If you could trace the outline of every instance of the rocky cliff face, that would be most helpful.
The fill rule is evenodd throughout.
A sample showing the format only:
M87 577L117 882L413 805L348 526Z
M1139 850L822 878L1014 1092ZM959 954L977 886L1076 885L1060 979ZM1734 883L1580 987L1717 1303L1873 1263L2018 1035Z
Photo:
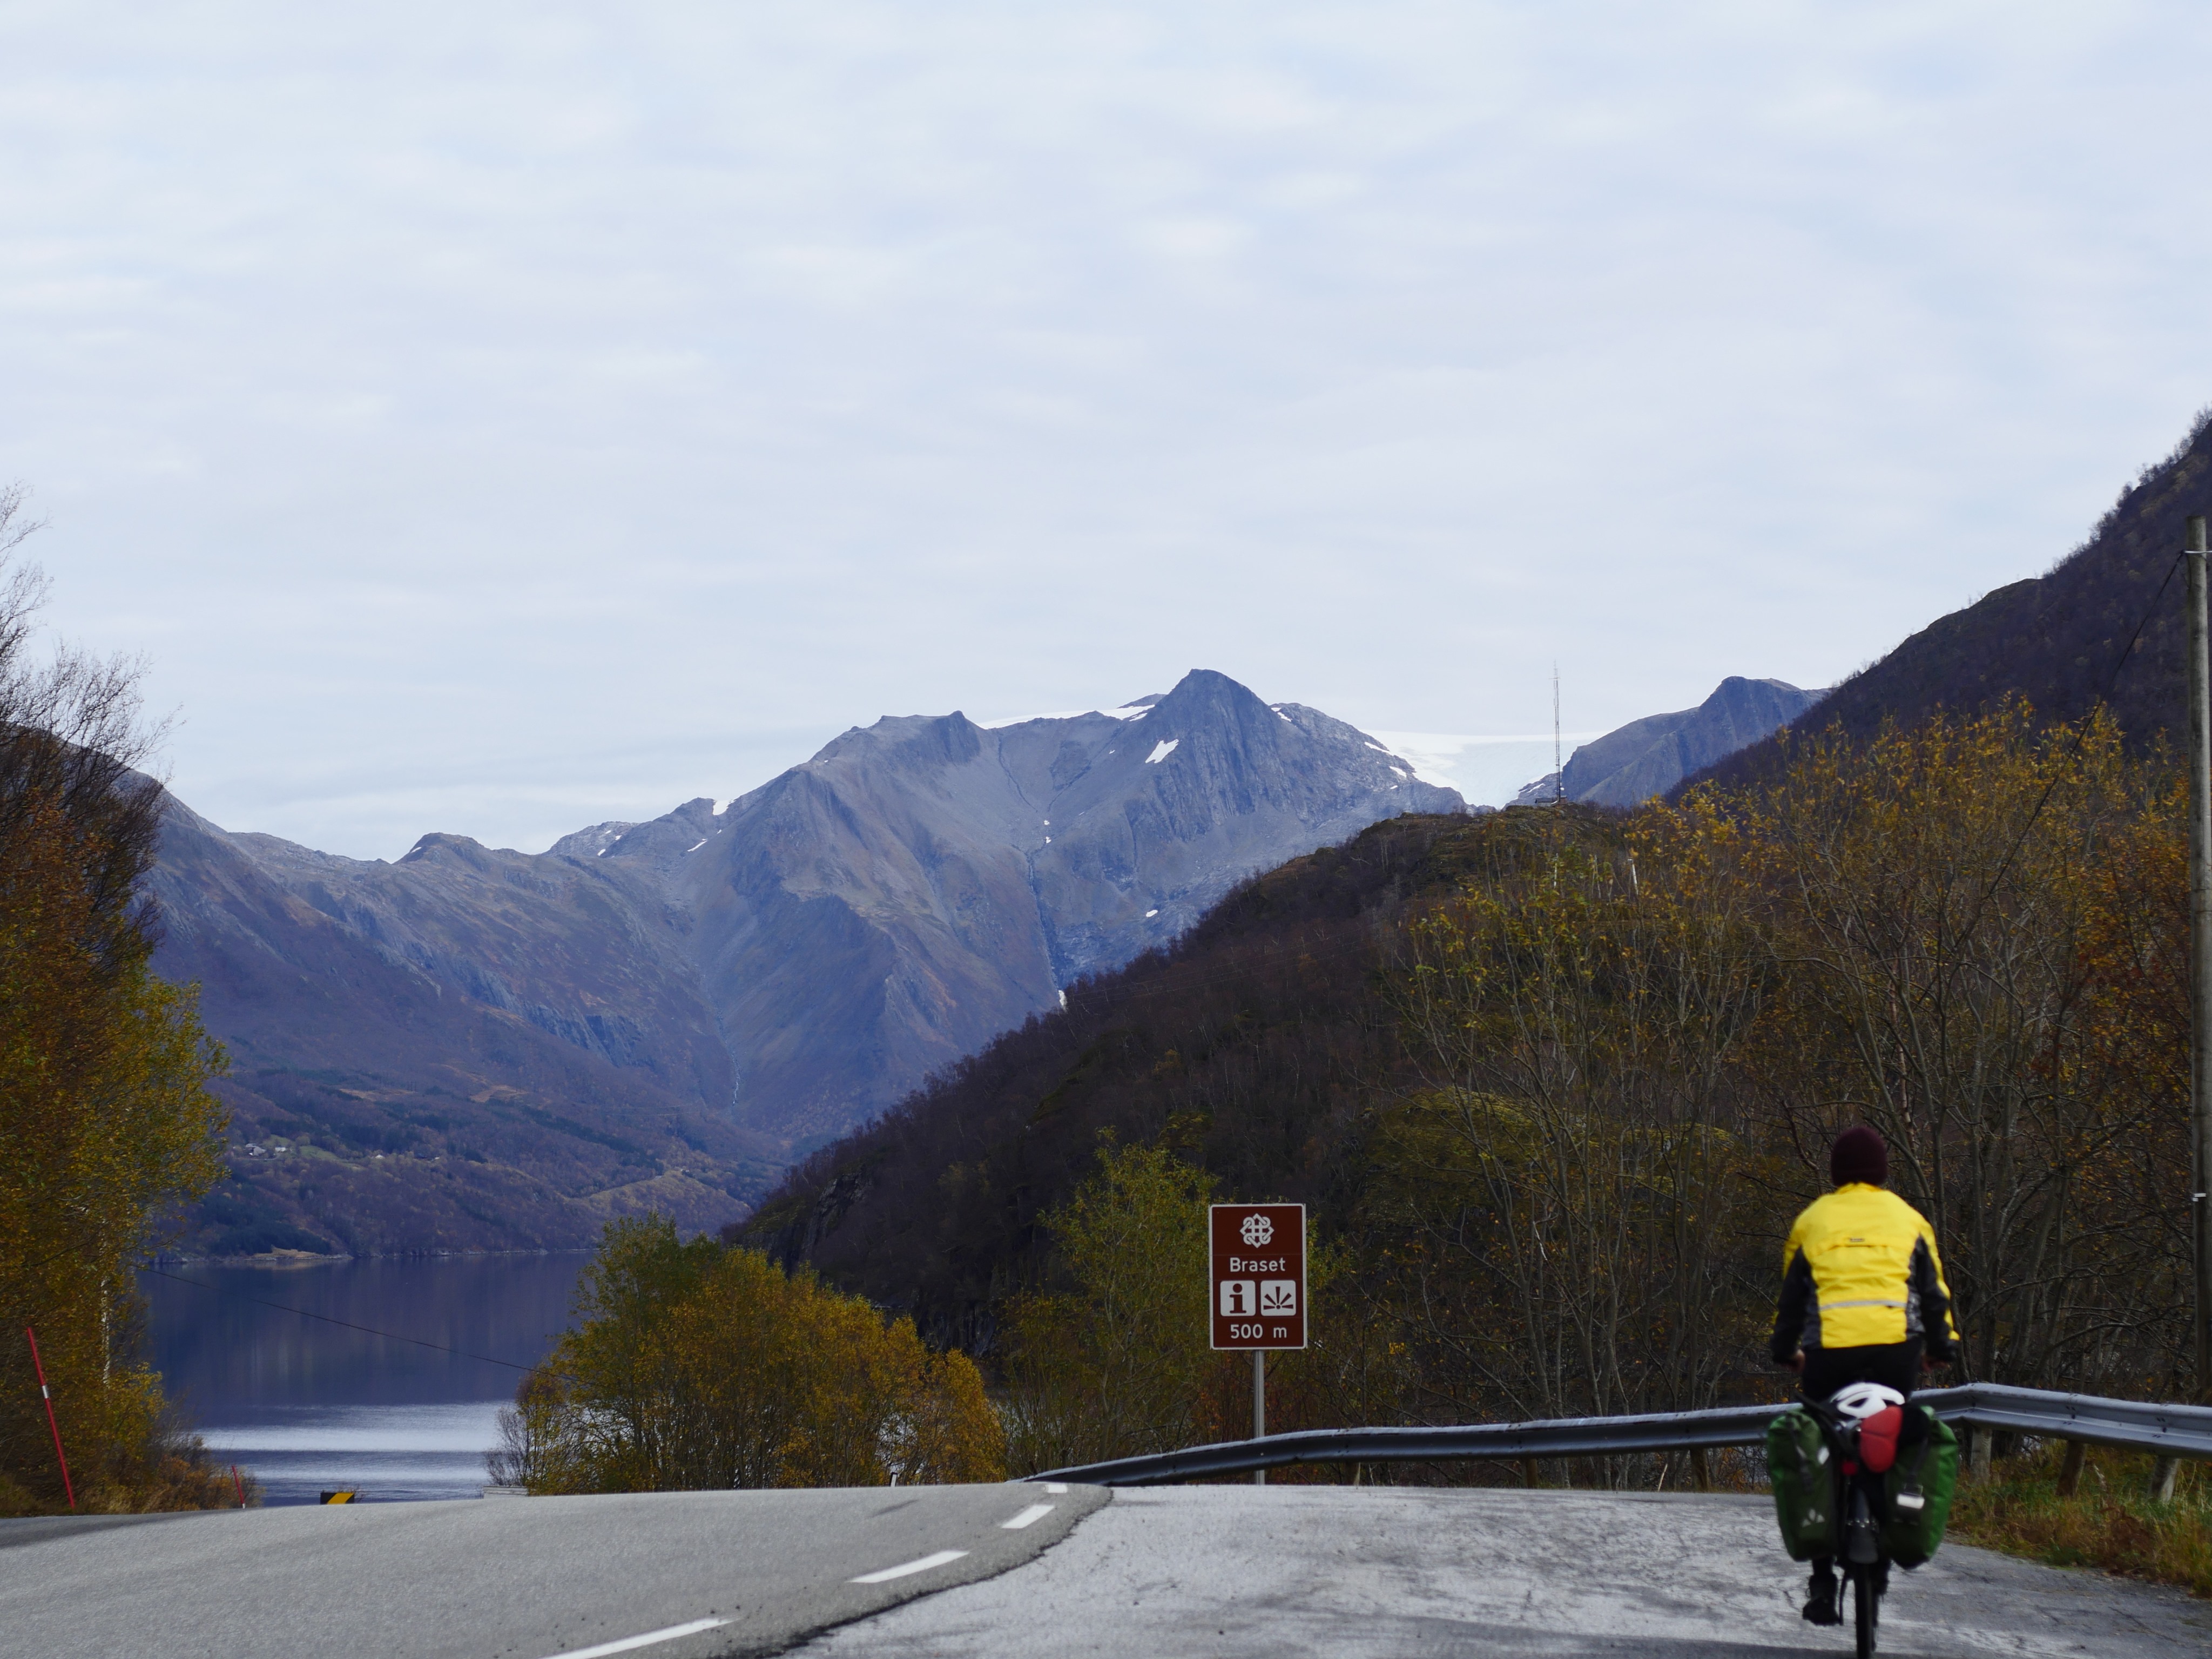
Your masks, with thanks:
M234 1048L240 1138L293 1147L283 1158L248 1160L230 1235L297 1231L359 1248L456 1248L580 1242L610 1211L654 1204L702 1225L732 1216L788 1156L880 1112L933 1071L1057 1003L1060 988L1173 939L1241 878L1404 811L1461 811L1462 802L1353 728L1292 703L1271 707L1224 676L1197 671L1168 693L1116 709L982 727L962 716L885 718L720 811L699 799L647 823L595 825L534 856L434 834L395 864L334 858L263 836L230 836L176 807L155 884L169 929L156 966L170 977L200 981L209 1028ZM391 1214L366 1232L349 1213Z
M1626 808L1668 793L1685 778L1762 739L1814 705L1826 693L1802 690L1779 680L1729 677L1697 708L1644 718L1577 747L1559 774L1549 775L1525 787L1514 805L1540 804L1554 799L1563 777L1565 796L1577 801Z

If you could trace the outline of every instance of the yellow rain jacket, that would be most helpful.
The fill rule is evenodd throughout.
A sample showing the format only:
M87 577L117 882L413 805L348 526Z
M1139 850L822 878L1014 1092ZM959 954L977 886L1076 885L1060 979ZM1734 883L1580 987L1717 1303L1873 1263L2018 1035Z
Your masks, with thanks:
M1852 1182L1815 1200L1799 1215L1784 1247L1784 1279L1771 1346L1772 1359L1782 1364L1798 1351L1893 1345L1923 1337L1926 1356L1942 1362L1954 1357L1957 1336L1933 1232L1924 1218L1897 1195L1878 1186Z

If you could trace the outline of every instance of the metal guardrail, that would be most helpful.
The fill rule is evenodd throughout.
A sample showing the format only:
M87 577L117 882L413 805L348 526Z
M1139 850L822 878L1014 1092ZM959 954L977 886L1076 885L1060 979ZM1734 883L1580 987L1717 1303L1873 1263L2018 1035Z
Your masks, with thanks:
M1519 1424L1307 1431L1105 1462L1037 1474L1026 1480L1116 1486L1141 1486L1255 1471L1296 1463L1419 1462L1453 1460L1515 1461L1689 1450L1763 1443L1766 1427L1784 1405L1767 1404L1684 1413L1534 1421ZM1979 1383L1921 1392L1913 1396L1953 1424L2148 1451L2161 1456L2212 1459L2212 1407L2130 1401Z
M1914 1397L1936 1405L1939 1416L1979 1428L2144 1451L2167 1457L2212 1460L2212 1407L2173 1403L2141 1402L1982 1383L1948 1389L1927 1391Z
M1518 1424L1306 1431L1117 1460L1051 1472L1029 1479L1114 1486L1155 1484L1307 1462L1370 1462L1481 1459L1499 1461L1663 1451L1735 1445L1760 1441L1778 1407L1766 1406L1637 1416L1548 1420Z

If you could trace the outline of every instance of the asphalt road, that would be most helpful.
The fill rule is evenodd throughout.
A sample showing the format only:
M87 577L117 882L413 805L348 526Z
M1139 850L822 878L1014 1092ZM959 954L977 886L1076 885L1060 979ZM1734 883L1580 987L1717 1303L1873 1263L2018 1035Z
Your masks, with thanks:
M1274 1486L1121 1491L1006 1486L682 1494L300 1508L118 1521L0 1522L0 1655L53 1659L319 1659L319 1656L685 1658L799 1650L808 1659L1294 1659L1294 1656L1638 1655L1674 1659L1850 1652L1849 1629L1814 1631L1796 1618L1803 1573L1782 1558L1765 1498ZM1897 1575L1884 1614L1882 1652L1936 1659L2200 1659L2212 1650L2212 1604L2087 1572L2058 1571L1953 1545L1918 1573Z
M1108 1497L1102 1489L1010 1486L684 1493L287 1508L114 1520L0 1521L0 1655L33 1659L538 1659L612 1650L663 1659L780 1651L811 1633L936 1589L1003 1571L1037 1555Z
M1382 1659L1382 1656L1654 1656L1657 1659L1769 1659L1776 1654L1849 1655L1850 1628L1817 1630L1799 1620L1804 1573L1782 1556L1768 1499L1279 1486L1123 1490L1055 1549L1022 1568L833 1630L800 1650L805 1659L1150 1659L1202 1655L1211 1659ZM1884 1655L2037 1659L2203 1659L2212 1651L2212 1603L2091 1573L2045 1568L1953 1544L1916 1573L1894 1573L1881 1631Z

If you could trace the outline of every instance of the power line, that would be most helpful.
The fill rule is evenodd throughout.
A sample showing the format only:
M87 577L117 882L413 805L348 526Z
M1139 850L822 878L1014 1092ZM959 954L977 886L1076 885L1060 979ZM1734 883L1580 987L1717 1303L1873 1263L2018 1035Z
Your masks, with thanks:
M71 1243L27 1264L19 1264L12 1269L16 1276L23 1277L64 1256L78 1252L80 1246Z
M462 1350L444 1345L386 1331L257 1297L246 1297L246 1301L364 1333L527 1373L538 1368ZM178 1275L148 1264L142 1270L178 1283L189 1285L220 1294L229 1294L222 1287Z

